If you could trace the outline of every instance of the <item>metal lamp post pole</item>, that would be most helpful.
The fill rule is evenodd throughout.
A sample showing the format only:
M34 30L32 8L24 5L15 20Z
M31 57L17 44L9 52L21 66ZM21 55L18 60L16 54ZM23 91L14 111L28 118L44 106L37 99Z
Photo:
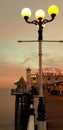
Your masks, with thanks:
M43 29L41 19L39 19L39 26L38 35L39 49L39 102L37 112L38 110L38 118L37 116L38 124L38 130L43 130L41 129L46 130L46 124L45 111L44 97L43 90L43 81L42 68L42 48L43 34Z
M38 20L29 21L29 19L31 15L31 10L29 8L25 8L23 9L21 14L23 18L24 18L27 23L37 25L39 26L38 35L39 49L39 98L38 99L39 101L38 106L38 110L37 108L38 114L37 113L38 117L37 116L38 123L38 130L46 130L46 124L45 119L46 121L45 116L45 107L44 98L43 91L43 87L42 83L43 85L42 78L43 80L42 73L42 43L43 39L42 35L43 31L43 25L49 22L53 21L56 15L57 13L58 15L58 7L54 5L53 5L49 7L48 12L50 16L51 14L51 19L50 20L46 19L44 19L45 14L43 10L40 9L36 11L35 16L37 19Z
M42 34L43 30L41 26L39 26L38 35L39 48L39 87L40 91L39 89L39 95L43 97L43 93L42 82L42 41L43 39Z

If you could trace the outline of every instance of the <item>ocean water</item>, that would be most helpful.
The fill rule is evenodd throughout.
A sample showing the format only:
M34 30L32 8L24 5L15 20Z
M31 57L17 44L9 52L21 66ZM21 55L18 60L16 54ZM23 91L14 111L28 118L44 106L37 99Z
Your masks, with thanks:
M6 88L8 89L4 88L0 88L0 130L14 130L14 119L15 105L15 97L13 96L11 96L11 89Z

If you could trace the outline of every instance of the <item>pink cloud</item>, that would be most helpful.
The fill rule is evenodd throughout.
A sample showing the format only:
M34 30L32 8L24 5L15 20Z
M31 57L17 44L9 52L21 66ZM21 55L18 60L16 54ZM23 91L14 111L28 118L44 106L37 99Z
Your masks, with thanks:
M25 68L19 64L17 64L11 63L7 61L5 62L6 61L1 61L0 64L0 87L10 87L14 86L15 79L16 80L18 80L22 75L25 79L26 75L25 77L26 72Z

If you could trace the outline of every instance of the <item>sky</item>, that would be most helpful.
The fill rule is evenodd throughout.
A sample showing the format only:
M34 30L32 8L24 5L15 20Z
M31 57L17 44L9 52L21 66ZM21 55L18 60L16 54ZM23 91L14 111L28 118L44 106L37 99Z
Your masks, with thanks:
M26 78L26 68L29 67L33 70L36 71L37 71L38 67L38 44L37 42L31 43L30 42L26 43L19 43L16 41L21 40L37 40L38 38L38 28L34 25L30 24L32 25L27 24L21 16L21 10L25 7L27 7L31 9L32 11L32 15L30 19L30 20L34 20L35 18L35 11L38 9L42 9L44 10L46 15L45 18L50 19L50 16L49 16L47 11L49 6L54 4L58 6L59 8L59 13L51 23L47 23L43 31L43 39L46 40L63 40L63 26L62 28L63 22L63 0L38 0L15 0L1 0L0 3L0 87L10 87L10 88L14 87L14 82L17 80L22 76L25 78ZM55 43L42 43L42 61L43 67L57 67L61 69L63 69L63 43L59 43L53 42Z

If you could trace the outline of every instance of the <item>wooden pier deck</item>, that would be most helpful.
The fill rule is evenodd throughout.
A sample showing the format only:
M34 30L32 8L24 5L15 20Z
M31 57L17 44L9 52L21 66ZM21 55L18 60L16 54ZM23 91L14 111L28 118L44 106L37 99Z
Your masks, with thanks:
M51 93L46 92L45 94L46 100L46 110L47 124L47 130L63 130L63 96L53 95L49 94Z

